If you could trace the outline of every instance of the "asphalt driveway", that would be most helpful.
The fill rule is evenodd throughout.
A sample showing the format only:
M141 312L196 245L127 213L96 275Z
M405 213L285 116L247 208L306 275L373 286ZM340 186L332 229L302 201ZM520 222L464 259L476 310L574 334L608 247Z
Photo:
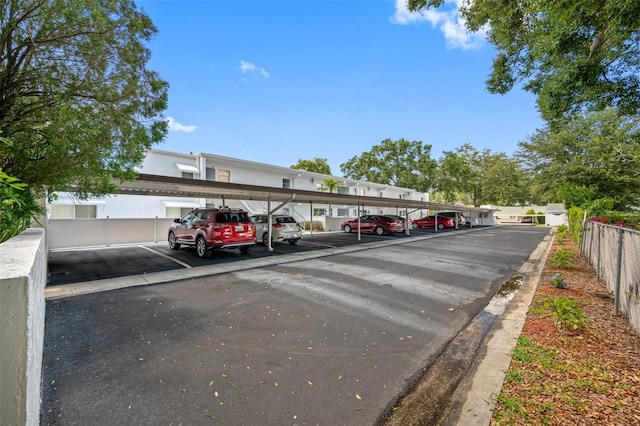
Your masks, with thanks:
M446 344L484 307L549 232L541 227L501 227L442 234L430 239L406 239L406 243L179 281L47 301L43 382L42 424L112 425L117 424L297 424L360 425L377 423L442 351Z

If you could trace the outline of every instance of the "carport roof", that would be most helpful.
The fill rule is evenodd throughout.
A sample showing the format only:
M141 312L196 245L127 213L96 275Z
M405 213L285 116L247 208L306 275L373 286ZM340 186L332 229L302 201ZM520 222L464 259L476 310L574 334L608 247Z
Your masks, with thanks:
M287 201L304 203L358 205L378 207L391 207L421 209L460 211L489 211L489 209L413 200L343 194L285 188L272 187L184 178L147 174L140 174L137 180L131 181L116 182L119 194L204 198L247 200L253 200L282 202Z

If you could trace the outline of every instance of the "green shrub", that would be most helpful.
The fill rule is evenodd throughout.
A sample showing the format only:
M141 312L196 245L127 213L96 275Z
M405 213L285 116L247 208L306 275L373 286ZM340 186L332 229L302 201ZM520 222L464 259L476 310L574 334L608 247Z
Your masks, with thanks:
M561 289L565 289L568 288L568 283L567 281L561 273L555 273L549 280L550 284L557 288Z
M324 231L324 227L322 222L318 221L314 221L312 222L308 221L304 221L304 230L310 231L310 223L312 223L313 229L313 231L317 231L321 232Z
M557 322L563 326L570 328L574 330L586 328L587 322L587 318L584 317L583 311L578 305L576 301L568 297L559 297L554 299L551 308L556 317Z
M581 235L583 228L584 210L578 207L571 207L568 211L569 230L573 239L576 243L579 243L581 239Z
M563 244L568 232L568 226L564 224L557 226L556 239L559 244Z
M1 243L17 235L30 226L31 221L33 217L40 213L41 210L27 184L20 182L17 178L9 176L0 169L0 243Z
M570 250L559 249L553 257L549 261L550 265L556 266L560 268L569 268L573 261L574 252Z

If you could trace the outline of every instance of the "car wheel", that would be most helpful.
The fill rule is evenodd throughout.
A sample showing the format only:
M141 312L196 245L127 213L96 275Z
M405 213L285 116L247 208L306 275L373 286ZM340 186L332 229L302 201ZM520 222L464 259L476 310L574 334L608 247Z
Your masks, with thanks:
M196 252L198 256L198 257L202 258L209 257L211 254L211 250L207 249L205 238L201 236L198 236L196 242Z
M175 250L179 250L181 246L180 244L176 242L176 238L174 232L170 232L168 237L168 241L170 249Z
M268 246L268 233L264 233L262 236L262 243L266 246Z
M295 245L297 242L297 240L295 239L290 239L292 240L288 240L289 244L291 245Z
M383 227L379 226L375 228L375 233L380 236L381 235L385 234L383 233L385 232Z
M244 247L240 247L240 249L239 249L242 254L243 252L243 254L248 252L250 247L248 246L242 246Z
M437 224L437 229L441 230L444 229L444 224L440 223Z
M352 230L350 225L345 225L344 228L344 232L349 233L351 233L351 229Z

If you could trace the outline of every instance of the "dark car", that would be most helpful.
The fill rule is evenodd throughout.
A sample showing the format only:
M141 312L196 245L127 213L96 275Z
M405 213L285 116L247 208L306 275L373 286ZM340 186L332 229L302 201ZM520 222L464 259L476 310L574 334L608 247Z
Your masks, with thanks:
M430 216L424 217L420 219L414 219L412 222L412 226L414 229L419 228L436 228L441 230L447 228L452 228L455 226L454 219L443 216L437 215L437 226L436 223L436 216Z
M376 233L377 235L390 234L397 232L402 232L404 228L404 224L403 222L384 215L364 215L360 217L360 228L361 232L365 232ZM347 233L358 230L358 219L353 219L343 222L340 229Z
M198 257L209 257L213 250L230 249L238 248L243 253L247 252L256 242L255 226L246 211L235 209L219 209L199 208L191 211L181 218L173 221L168 232L168 242L171 249L178 250L182 245L195 246Z

